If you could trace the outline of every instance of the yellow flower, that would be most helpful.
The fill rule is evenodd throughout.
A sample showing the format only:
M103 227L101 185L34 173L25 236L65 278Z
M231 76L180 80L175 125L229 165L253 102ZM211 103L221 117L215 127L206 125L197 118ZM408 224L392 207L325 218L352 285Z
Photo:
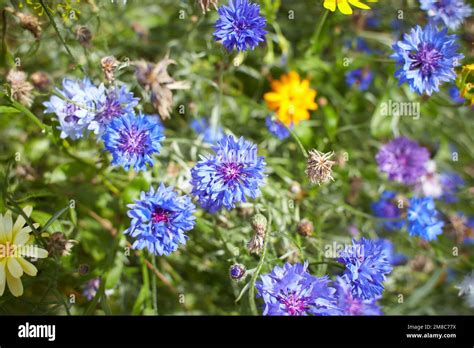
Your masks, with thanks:
M370 7L367 5L358 0L324 0L324 2L323 6L327 9L333 12L336 10L336 5L340 12L346 15L349 15L353 13L351 6L351 5L358 8L366 10L370 10ZM378 2L378 0L366 0L364 1L371 2Z
M32 230L29 226L24 226L26 221L22 216L18 216L17 221L13 224L11 211L7 211L3 217L0 213L0 297L4 292L6 283L10 291L16 298L23 294L23 287L21 279L24 273L30 276L36 276L37 270L33 264L22 257L41 258L46 258L48 255L47 251L31 244L30 234ZM32 208L26 206L23 210L27 216L31 216ZM40 224L34 224L35 229Z
M301 80L299 74L292 70L288 75L282 75L280 80L275 80L271 82L272 92L269 92L264 95L264 99L266 102L269 109L277 111L277 115L279 120L289 126L298 124L300 121L309 119L310 117L308 110L316 110L318 107L314 100L316 96L317 92L310 88L308 79Z

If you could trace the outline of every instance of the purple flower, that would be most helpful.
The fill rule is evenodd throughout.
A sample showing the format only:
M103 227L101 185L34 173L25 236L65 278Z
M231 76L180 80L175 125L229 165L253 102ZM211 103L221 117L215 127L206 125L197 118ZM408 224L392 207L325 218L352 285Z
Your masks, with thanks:
M193 228L195 223L195 218L193 215L195 211L195 207L189 196L180 196L174 191L172 187L166 187L161 183L156 192L153 187L147 192L141 192L140 199L136 200L134 204L129 205L128 216L132 219L130 227L124 232L135 238L132 248L141 250L145 248L156 255L168 255L176 250L180 244L185 244L188 237L185 233Z
M307 272L308 264L306 261L304 265L300 264L292 265L287 263L282 267L275 266L272 272L261 276L261 280L256 282L257 297L263 297L264 303L264 308L263 315L272 315L299 316L312 314L315 315L335 315L340 314L335 302L335 289L330 287L328 278L324 277L318 278L311 275Z
M267 116L266 120L266 124L267 128L271 134L278 138L278 139L283 140L289 137L290 133L286 127L279 120L275 119L274 120L272 116Z
M218 10L219 18L215 24L216 29L214 35L216 41L222 41L223 45L228 51L232 51L234 47L239 51L245 51L249 49L254 49L259 43L264 41L266 21L264 17L260 16L260 6L256 4L251 3L247 0L229 0L228 6L221 6Z
M384 191L381 196L380 201L374 202L371 206L372 210L375 216L382 218L391 219L400 219L399 221L383 221L379 223L379 226L389 231L394 231L399 230L404 226L404 221L401 220L401 210L395 202L392 201L396 198L396 193L392 191Z
M350 87L355 86L356 86L358 90L362 91L366 91L370 86L373 80L373 76L372 72L368 69L357 69L349 71L348 71L345 76L346 76L346 82Z
M472 8L463 1L465 0L420 0L420 8L426 11L429 18L436 24L442 24L453 30L459 29L465 18L469 17L472 13Z
M99 277L91 279L87 282L83 290L83 295L90 301L95 297L99 288L100 284L100 279Z
M358 242L353 238L352 245L346 246L344 250L339 254L338 261L344 264L346 268L344 275L352 286L352 293L354 297L366 300L377 298L381 295L384 289L383 283L386 275L392 271L392 266L390 265L389 254L383 244L378 240L372 240L361 238Z
M223 207L229 210L235 207L235 203L245 202L249 196L254 199L260 194L260 187L263 182L265 167L264 157L257 157L257 147L252 143L242 138L236 140L233 136L229 135L220 139L214 149L216 155L202 156L200 161L191 169L191 183L193 187L192 194L197 197L200 205L211 213L215 213Z
M145 171L148 165L153 166L152 154L160 152L161 147L160 142L165 138L162 131L162 125L157 121L145 115L141 114L137 116L131 113L127 113L113 119L102 136L106 150L113 155L112 165L122 165L127 171L131 166L136 171Z
M377 298L369 299L367 300L359 298L353 296L352 292L352 288L350 283L347 278L343 276L344 277L337 277L334 286L336 290L336 295L337 305L342 315L347 316L374 315L383 315L377 303Z
M440 31L433 25L427 25L424 29L417 25L409 34L405 34L403 40L399 41L393 45L395 53L390 56L396 61L398 70L394 74L399 80L399 84L407 82L412 90L418 92L420 95L424 93L428 95L439 91L439 85L444 82L452 81L456 78L455 67L460 65L460 61L464 56L457 52L459 45L456 44L457 35L447 35L447 28Z
M419 178L426 173L426 164L429 159L430 155L428 151L425 147L421 147L418 143L405 137L399 137L384 145L383 145L376 156L376 160L380 171L388 174L388 179L391 180L407 184L413 184L417 182Z
M456 195L461 188L465 185L465 183L461 176L454 172L445 172L440 174L440 182L442 186L442 192L441 199L448 203L455 203L459 201L459 199Z

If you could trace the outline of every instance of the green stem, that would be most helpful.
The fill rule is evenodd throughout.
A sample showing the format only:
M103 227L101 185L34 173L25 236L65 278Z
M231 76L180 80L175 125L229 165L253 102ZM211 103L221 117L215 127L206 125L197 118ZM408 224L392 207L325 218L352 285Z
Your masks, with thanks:
M157 290L157 286L156 277L154 276L153 275L151 279L152 281L152 290L153 306L153 310L154 308L155 315L158 315L158 309ZM156 259L155 255L152 255L152 264L154 269L157 269L156 264Z
M315 54L318 50L319 43L319 39L321 32L329 13L329 10L325 10L325 11L320 19L316 30L315 33L311 39L311 44L310 49L306 52L308 52L307 55Z
M11 100L12 106L24 114L35 124L42 129L43 133L47 131L47 127L41 122L37 116L36 116L29 110L21 104L16 101L12 99Z
M66 51L71 58L74 62L85 75L86 72L83 66L79 64L69 48L66 43L64 39L60 33L57 25L53 17L48 8L44 3L44 0L39 0L40 3L48 17L60 40Z
M252 315L258 315L258 312L255 300L255 284L259 274L264 262L267 250L268 240L269 242L269 236L271 232L271 228L272 220L270 211L268 211L268 219L267 230L265 234L264 240L264 244L261 257L258 264L256 269L252 276L250 284L249 295L249 299Z
M284 123L282 121L282 123L285 127L290 133L291 135L297 143L301 151L306 158L308 157L308 153L301 141L294 131Z

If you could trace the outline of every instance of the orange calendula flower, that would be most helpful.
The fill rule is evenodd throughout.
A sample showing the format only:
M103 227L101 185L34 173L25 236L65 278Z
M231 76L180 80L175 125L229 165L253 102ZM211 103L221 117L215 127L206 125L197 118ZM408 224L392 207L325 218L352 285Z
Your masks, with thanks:
M323 6L327 9L333 12L335 11L337 7L340 12L346 15L349 15L353 13L351 5L352 6L362 9L366 10L370 10L370 7L362 2L363 1L355 0L324 0ZM378 2L378 0L364 0L364 2Z
M318 106L315 101L315 99L317 92L310 88L309 81L306 79L302 80L297 72L291 71L289 74L281 76L280 80L275 80L271 82L272 92L269 92L264 95L264 99L270 109L276 111L279 120L288 126L298 124L300 121L309 119L310 115L308 110L316 110Z

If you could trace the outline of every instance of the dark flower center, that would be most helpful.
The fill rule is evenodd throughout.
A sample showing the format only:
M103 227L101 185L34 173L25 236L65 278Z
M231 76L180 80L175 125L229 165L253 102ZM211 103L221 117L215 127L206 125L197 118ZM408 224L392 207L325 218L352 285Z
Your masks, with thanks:
M102 123L107 123L112 119L116 117L121 115L123 111L121 105L117 99L109 97L107 97L104 105L101 112L97 115L97 119Z
M138 131L135 127L129 130L122 130L120 133L119 143L119 147L121 151L126 152L130 154L143 154L146 149L148 138L147 133L142 131Z
M67 103L65 108L64 111L66 114L65 121L69 123L77 123L77 122L79 119L80 118L76 116L75 113L77 110L78 109L76 105L68 103Z
M172 216L172 212L168 210L164 209L160 207L156 207L152 213L151 216L153 223L157 223L161 222L168 223L170 220Z
M240 19L235 21L234 21L232 25L235 32L239 34L240 32L245 30L248 29L249 26L246 20L242 19Z
M415 61L411 63L410 68L411 70L415 70L420 69L422 76L429 76L435 71L438 66L439 61L443 58L443 55L430 44L428 43L421 43L418 47L418 51L413 53L409 53L409 57Z
M243 165L232 162L231 163L227 163L223 164L219 170L220 174L222 175L225 182L226 183L228 183L234 180L238 180L242 174L242 171Z
M279 302L283 304L286 308L286 310L289 315L296 316L304 314L306 310L309 306L308 305L308 298L298 296L295 291L293 291L286 294L282 292L278 297Z

